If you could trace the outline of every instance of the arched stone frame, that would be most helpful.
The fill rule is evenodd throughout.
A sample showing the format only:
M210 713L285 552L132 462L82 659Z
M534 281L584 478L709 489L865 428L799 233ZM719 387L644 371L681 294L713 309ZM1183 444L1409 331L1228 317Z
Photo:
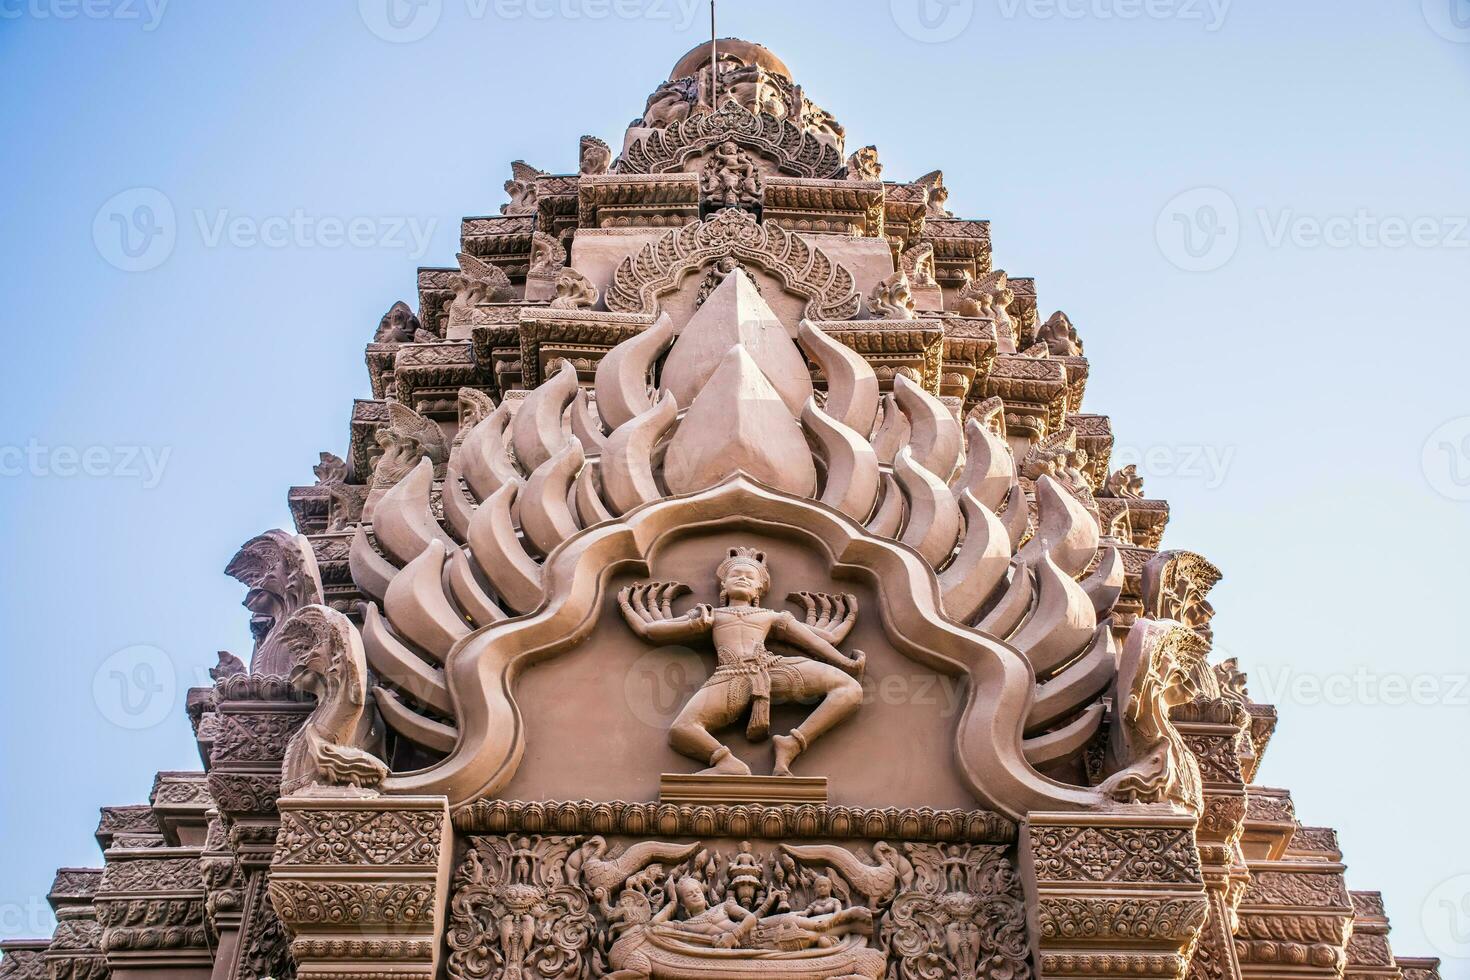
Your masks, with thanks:
M738 209L724 209L704 222L695 222L670 232L621 262L605 295L606 304L611 312L656 315L660 310L659 298L678 289L686 278L727 255L761 268L778 279L784 288L807 299L806 318L820 321L855 319L862 306L853 274L797 235L773 225L758 223L753 215Z
M596 625L614 573L646 567L664 542L693 534L745 529L797 538L825 558L830 571L864 577L879 596L879 614L886 637L903 656L942 675L967 677L968 696L955 733L955 762L963 782L981 804L1016 820L1033 811L1068 811L1100 808L1107 802L1100 791L1065 785L1040 774L1024 760L1023 727L1034 694L1035 676L1024 656L1011 646L944 617L935 575L915 552L875 536L821 503L771 490L738 475L711 490L647 505L621 520L586 530L555 551L543 566L547 599L536 612L472 632L453 647L444 667L461 737L451 754L432 768L390 777L383 787L392 794L446 796L455 810L496 794L512 780L525 752L525 726L514 692L518 676L538 663L559 656L586 640Z
M615 172L622 174L655 174L682 172L691 158L724 141L730 141L771 161L780 173L803 178L831 179L837 176L846 166L836 147L790 122L765 113L756 114L732 101L724 104L718 111L697 113L666 128L653 130L626 150L616 165Z

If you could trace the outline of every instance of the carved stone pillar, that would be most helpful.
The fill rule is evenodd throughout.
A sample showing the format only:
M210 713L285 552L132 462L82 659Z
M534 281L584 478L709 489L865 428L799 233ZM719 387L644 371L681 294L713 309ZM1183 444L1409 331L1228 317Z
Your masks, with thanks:
M1348 959L1345 976L1349 980L1404 980L1404 973L1393 954L1389 936L1391 930L1381 893L1353 891L1349 894L1355 911L1353 931L1348 948Z
M48 943L44 940L10 940L0 942L0 980L46 980L46 968L44 956Z
M302 980L325 978L435 978L446 910L453 846L447 800L440 798L386 797L365 799L295 798L280 799L281 828L269 877L269 897L292 940L290 948Z
M1225 698L1180 705L1172 711L1173 722L1199 764L1203 784L1204 810L1196 832L1209 904L1209 916L1189 968L1189 980L1240 980L1240 968L1233 936L1234 913L1244 889L1233 887L1242 877L1244 858L1239 847L1247 812L1247 798L1242 763L1242 742L1248 741L1245 731L1249 719L1243 704Z
M1345 882L1345 868L1333 834L1296 827L1290 797L1282 791L1251 788L1245 840L1251 880L1239 910L1236 950L1245 980L1327 980L1342 976L1348 960L1347 951L1355 914ZM1286 821L1292 837L1282 845L1281 828Z
M207 980L211 972L213 942L205 913L205 894L199 866L200 848L161 846L125 846L134 842L121 840L107 853L107 865L94 903L102 930L101 944L111 976L117 980L152 980L166 976L173 980Z
M102 877L102 869L59 869L48 898L57 919L57 926L46 954L47 976L52 980L103 980L107 975L106 960L101 947L101 929L97 921L93 900Z
M283 677L239 674L219 680L209 728L212 738L208 784L217 808L201 863L208 892L210 917L220 936L212 980L238 980L268 975L278 980L287 980L295 972L287 951L286 938L266 896L265 877L270 866L279 824L276 801L280 791L280 768L286 745L313 707L299 699Z
M1121 977L1178 978L1184 976L1192 952L1207 919L1208 906L1193 817L1141 807L1127 812L1084 814L1031 813L1021 834L1021 871L1027 887L1037 971L1040 979Z

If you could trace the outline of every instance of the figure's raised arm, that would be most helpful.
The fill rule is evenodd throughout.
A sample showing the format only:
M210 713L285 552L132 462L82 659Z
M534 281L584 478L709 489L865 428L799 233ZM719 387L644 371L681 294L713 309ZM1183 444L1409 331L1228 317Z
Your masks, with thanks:
M845 655L820 634L798 620L791 613L785 613L777 623L776 628L780 639L815 659L825 662L842 670L859 679L863 676L866 659L864 654L857 650L851 659Z
M671 608L674 600L691 592L688 586L678 583L655 583L629 585L620 592L618 598L620 609L630 628L642 639L657 643L671 643L695 639L710 631L713 625L713 612L708 605L698 605L683 615L676 615Z
M857 597L851 594L831 595L823 592L794 592L788 597L790 601L799 603L805 607L805 625L814 633L834 646L839 646L846 638L855 624L859 609Z

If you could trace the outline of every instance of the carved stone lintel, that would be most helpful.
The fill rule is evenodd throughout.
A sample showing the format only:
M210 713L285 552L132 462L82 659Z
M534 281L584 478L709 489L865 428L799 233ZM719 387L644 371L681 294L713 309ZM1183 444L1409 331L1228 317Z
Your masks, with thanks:
M270 899L291 941L290 950L301 978L392 977L433 979L437 974L453 849L447 800L442 798L400 797L392 798L324 800L298 798L279 801L282 823L270 876Z
M1141 807L1115 813L1031 814L1022 829L1020 868L1035 915L1034 950L1040 978L1119 976L1182 977L1207 917L1208 905L1192 817Z
M689 836L705 834L744 839L897 838L923 842L1013 844L1016 839L1016 826L999 814L986 810L872 809L837 806L771 806L747 803L731 806L688 805L667 803L516 801L482 800L455 812L455 829L468 833L538 833L550 831L639 836L655 832Z

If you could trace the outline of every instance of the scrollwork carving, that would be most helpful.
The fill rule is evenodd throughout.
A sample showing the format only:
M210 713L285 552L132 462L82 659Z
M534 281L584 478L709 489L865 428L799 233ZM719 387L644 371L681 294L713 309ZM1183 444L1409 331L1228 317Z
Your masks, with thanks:
M809 300L806 315L815 320L849 320L857 315L861 303L852 274L798 236L777 226L758 224L754 215L739 209L725 209L704 220L667 233L621 263L607 292L606 305L611 312L657 314L660 297L677 288L686 277L725 257L763 269L780 280L785 288Z

